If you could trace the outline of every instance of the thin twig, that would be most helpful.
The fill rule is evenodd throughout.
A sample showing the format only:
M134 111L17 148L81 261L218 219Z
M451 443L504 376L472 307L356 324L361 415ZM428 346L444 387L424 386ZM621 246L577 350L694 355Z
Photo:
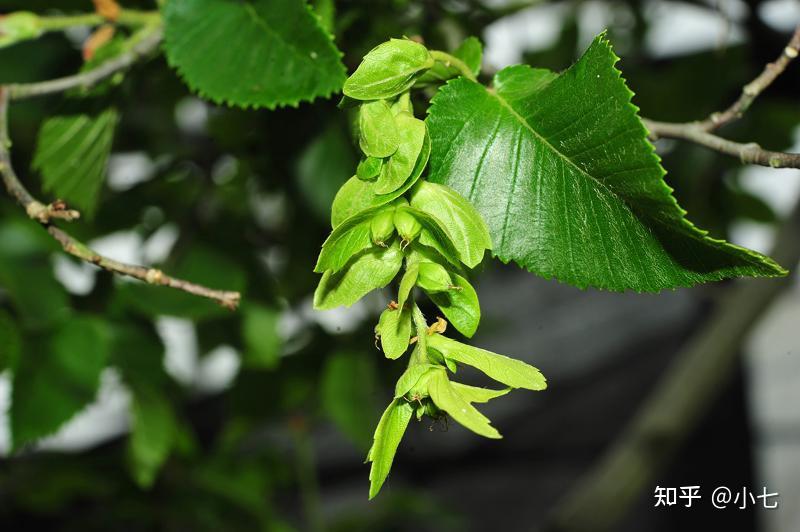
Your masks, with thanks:
M709 132L738 119L747 111L755 99L781 75L792 60L800 54L800 26L798 26L788 43L775 61L767 64L759 75L749 83L743 87L740 97L725 111L713 113L703 121L696 122L697 126L704 131Z
M740 143L728 140L708 132L698 123L673 123L659 122L643 118L643 123L648 130L653 141L659 138L672 138L688 140L716 151L739 158L742 164L753 164L775 168L800 168L800 154L765 150L755 143Z
M733 375L743 341L772 303L791 283L791 276L778 280L750 279L741 281L718 306L705 326L694 335L676 357L654 390L607 452L554 509L544 530L564 532L600 532L612 529L644 491L654 489L657 478L704 417ZM800 201L780 229L771 255L783 264L794 265L800 260Z
M73 89L86 89L115 74L128 68L138 60L156 50L162 40L162 30L160 26L154 26L146 31L146 35L127 52L102 64L95 69L69 76L41 82L21 84L10 84L6 86L9 100L17 100L30 98L62 92Z
M41 223L47 231L61 246L66 253L113 273L134 278L150 284L166 286L214 300L224 307L233 310L238 306L241 296L238 292L217 290L166 275L161 270L119 262L99 254L61 229L51 223L54 218L69 220L77 219L78 213L67 209L62 201L57 201L49 205L45 205L34 198L19 180L12 166L9 149L10 143L7 127L7 114L10 92L7 88L0 86L0 174L7 191L26 212L30 218ZM106 76L120 69L111 71L105 68ZM101 78L92 77L97 81ZM71 84L65 88L75 86Z
M711 133L713 131L740 118L762 92L784 71L791 61L800 54L800 26L798 26L789 42L776 60L766 65L763 72L744 87L740 96L732 105L722 112L712 113L706 120L681 123L671 123L642 119L650 134L651 141L660 138L671 138L688 140L716 151L739 158L743 164L753 164L775 168L800 168L800 154L765 150L756 143L740 143L728 140Z

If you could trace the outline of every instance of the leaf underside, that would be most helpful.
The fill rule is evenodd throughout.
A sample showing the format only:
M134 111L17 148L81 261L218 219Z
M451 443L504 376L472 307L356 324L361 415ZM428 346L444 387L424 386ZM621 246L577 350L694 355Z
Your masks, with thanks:
M686 219L664 179L665 172L631 101L632 94L614 65L618 59L602 34L592 44L578 62L560 75L524 66L507 67L495 76L493 90L461 77L447 83L433 100L427 121L431 138L430 181L449 185L473 203L486 221L494 244L494 254L505 262L514 261L531 272L583 288L591 286L611 290L656 291L741 276L766 277L785 275L785 270L766 256L710 237Z
M110 108L97 115L84 114L57 116L48 119L43 125L38 136L37 147L32 166L42 174L44 191L53 193L90 217L94 213L106 173L107 164L113 141L114 131L118 118L116 110Z
M165 48L169 63L176 68L190 87L213 102L248 107L296 106L300 102L328 96L341 88L345 78L345 70L340 58L341 54L335 46L330 35L321 28L317 19L303 0L255 0L251 2L234 2L223 0L171 0L165 7Z

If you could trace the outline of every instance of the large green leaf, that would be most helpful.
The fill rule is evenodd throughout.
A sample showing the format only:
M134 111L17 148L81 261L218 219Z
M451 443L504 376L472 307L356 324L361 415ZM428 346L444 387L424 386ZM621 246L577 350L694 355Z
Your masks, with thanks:
M341 88L345 77L345 70L340 60L340 54L328 33L320 27L319 21L303 0L262 0L240 1L216 0L170 0L164 7L165 33L165 47L169 63L176 68L191 88L216 103L225 103L246 107L274 107L282 105L296 105L300 102L327 96Z
M13 376L11 419L13 445L15 449L52 433L94 399L99 383L100 374L109 356L111 337L104 321L95 318L79 317L68 321L47 341L41 338L26 344L26 348L19 361Z
M630 100L632 95L614 65L617 59L605 37L599 36L577 63L559 76L520 66L504 69L495 76L492 91L462 77L446 84L434 99L427 120L432 142L430 180L451 186L474 204L486 221L494 243L494 253L504 261L514 261L534 273L582 287L592 286L614 290L653 291L738 276L780 276L786 272L766 256L712 238L686 220L663 178L665 173Z
M33 161L33 167L42 174L44 189L69 203L90 216L94 213L105 176L108 159L112 145L114 132L118 117L117 112L110 108L96 115L83 114L56 116L45 121L39 133L36 152Z

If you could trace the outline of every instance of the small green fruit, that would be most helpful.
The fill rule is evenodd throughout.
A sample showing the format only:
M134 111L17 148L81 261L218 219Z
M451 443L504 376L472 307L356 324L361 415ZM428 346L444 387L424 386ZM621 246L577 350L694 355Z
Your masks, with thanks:
M374 216L371 221L370 228L371 237L373 244L383 247L386 247L388 241L394 233L395 228L393 219L394 217L394 209L385 209Z
M432 293L447 291L452 287L452 279L448 271L441 265L437 263L427 262L423 262L419 264L419 274L417 280L417 285L427 292Z
M422 227L418 220L407 210L400 208L395 211L394 216L394 224L397 229L398 233L406 244L412 242L420 234Z

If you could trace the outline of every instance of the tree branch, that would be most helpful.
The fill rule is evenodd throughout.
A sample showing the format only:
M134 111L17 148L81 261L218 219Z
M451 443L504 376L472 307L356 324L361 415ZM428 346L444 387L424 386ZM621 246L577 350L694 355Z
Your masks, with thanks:
M138 60L156 50L162 40L162 30L160 26L153 26L145 30L140 40L127 52L100 65L95 69L69 76L41 82L21 84L10 84L6 86L7 96L9 100L17 100L30 98L62 92L72 89L86 89L115 74L128 68Z
M754 101L776 78L782 74L790 62L797 57L800 52L800 26L798 26L787 45L775 61L767 64L759 76L743 87L740 97L725 111L713 113L703 121L696 122L697 126L704 131L709 132L719 128L742 117Z
M800 154L772 151L763 149L756 143L740 143L728 140L713 134L703 129L702 123L673 123L659 122L647 119L641 119L649 132L652 140L660 138L672 138L688 140L724 154L738 157L743 164L753 164L775 168L800 168Z
M731 378L741 349L741 343L771 304L791 284L791 276L778 280L741 280L718 306L706 325L694 335L676 357L657 386L622 433L596 465L589 471L554 509L545 528L549 531L600 532L611 529L622 518L644 490L654 488L654 482L707 412ZM782 264L793 265L800 261L800 201L782 226L771 255Z
M792 60L800 54L800 26L798 26L787 45L775 61L766 65L762 72L753 80L744 87L739 98L723 112L712 113L706 120L683 123L674 123L660 122L642 118L652 140L660 138L676 138L690 141L727 155L738 157L743 164L753 164L776 168L800 168L800 154L772 151L763 149L757 143L740 143L728 140L711 133L713 131L740 118L758 96L783 72Z
M79 215L76 211L68 210L60 200L46 206L34 198L19 180L11 163L7 115L9 101L12 94L12 87L0 87L0 174L7 191L26 212L30 218L41 223L47 231L61 246L66 253L113 273L134 278L153 285L163 285L213 300L233 311L238 305L242 296L237 292L217 290L168 276L158 269L122 263L99 254L61 229L52 224L53 219L75 220ZM73 76L62 80L82 78L76 82L47 82L29 85L17 85L17 97L35 96L78 86L88 86L130 65L135 58L145 54L144 49L151 50L156 46L160 38L160 32L155 32L149 39L142 41L140 51L132 54L124 62L116 61L114 69L108 68L106 64L81 76ZM103 76L95 73L100 70ZM27 90L34 86L35 90Z

